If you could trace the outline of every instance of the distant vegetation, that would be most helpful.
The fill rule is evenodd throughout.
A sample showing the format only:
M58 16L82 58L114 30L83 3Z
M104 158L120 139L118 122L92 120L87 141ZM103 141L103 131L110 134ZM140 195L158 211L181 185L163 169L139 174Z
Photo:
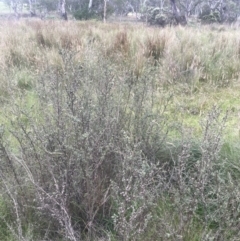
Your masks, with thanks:
M240 6L240 2L237 0L187 0L189 1L181 0L165 0L167 1L159 0L1 0L0 5L0 14L6 14L6 7L7 5L9 16L5 15L5 17L18 19L21 18L31 17L44 19L55 18L61 18L65 20L71 19L82 20L96 19L105 21L110 17L122 17L126 16L130 13L136 16L136 20L146 22L152 25L157 25L163 27L170 25L185 25L194 19L203 24L221 23L232 23L236 22L239 16Z
M239 142L240 94L239 76L240 62L240 36L238 28L214 25L196 28L180 27L159 29L142 25L124 25L95 22L47 21L29 21L0 22L1 73L0 80L0 162L0 240L52 240L92 240L96 241L133 240L191 241L204 240L238 240L240 236L239 221L240 185L240 146Z

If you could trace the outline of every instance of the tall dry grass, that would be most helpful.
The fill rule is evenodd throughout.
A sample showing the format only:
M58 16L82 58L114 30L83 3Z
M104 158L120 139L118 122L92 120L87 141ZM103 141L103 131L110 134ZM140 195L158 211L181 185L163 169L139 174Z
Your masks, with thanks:
M142 25L137 25L139 26L110 24L102 25L96 22L85 23L69 22L60 24L53 21L27 21L23 22L3 22L0 27L1 33L1 39L0 44L2 51L0 61L1 70L8 71L9 67L14 68L29 67L41 71L46 59L51 63L58 65L60 64L59 52L63 49L77 52L80 61L82 56L86 54L86 51L95 51L106 57L121 61L132 68L136 73L140 73L142 68L150 61L155 61L159 74L159 84L169 83L172 84L183 83L189 86L199 86L202 82L207 82L213 85L223 87L231 84L238 79L239 61L239 35L237 31L231 30L221 31L213 30L208 27L194 28L166 28L162 29L146 27Z

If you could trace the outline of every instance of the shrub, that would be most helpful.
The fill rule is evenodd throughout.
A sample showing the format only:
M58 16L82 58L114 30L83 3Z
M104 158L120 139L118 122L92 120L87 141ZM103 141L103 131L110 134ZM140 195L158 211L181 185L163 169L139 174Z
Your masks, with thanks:
M156 174L157 169L155 164L150 161L154 159L154 151L161 142L166 138L163 115L159 115L149 108L149 102L152 97L153 91L152 86L148 84L149 79L144 75L133 82L120 82L117 78L114 66L99 56L93 63L90 55L83 66L74 61L74 53L63 51L61 53L65 71L64 75L52 66L47 66L45 73L38 81L36 86L37 100L35 107L37 115L27 111L25 106L16 106L14 113L14 120L9 130L15 140L15 151L10 150L2 138L3 155L12 163L13 167L10 171L11 178L5 177L8 186L16 184L15 195L12 199L16 208L15 212L19 219L19 226L23 229L28 223L21 218L24 205L31 206L37 212L32 214L33 218L37 218L36 214L39 209L42 213L40 217L44 226L49 222L43 218L47 216L51 226L56 227L57 237L61 236L73 241L85 237L93 238L97 235L105 235L101 230L116 231L118 236L126 240L136 237L146 229L148 220L144 215L150 210L155 194L152 177ZM144 156L152 153L150 160ZM26 235L22 230L19 235ZM26 213L33 212L27 208ZM24 191L24 198L20 197ZM150 220L151 215L147 214ZM123 207L124 211L120 212Z
M184 15L176 16L171 15L173 14L166 14L162 12L160 8L156 8L150 7L146 12L146 14L147 22L152 25L157 25L163 27L167 26L168 25L178 25L178 24L182 25L186 25L187 23L186 19Z
M98 16L95 12L91 11L90 12L87 6L84 8L82 8L78 10L73 13L74 18L78 20L85 20L98 18Z

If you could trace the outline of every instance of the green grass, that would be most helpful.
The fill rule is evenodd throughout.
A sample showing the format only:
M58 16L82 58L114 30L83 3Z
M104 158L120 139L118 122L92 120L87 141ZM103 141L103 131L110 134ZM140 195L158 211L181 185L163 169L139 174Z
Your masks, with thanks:
M228 112L228 119L226 125L226 132L228 137L239 137L239 117L240 95L240 89L238 86L234 88L229 87L217 89L209 87L210 89L208 90L204 88L198 92L190 95L180 94L174 96L172 101L170 110L173 115L174 113L174 118L178 119L183 121L184 125L192 127L196 132L196 134L200 134L201 132L199 120L204 117L207 113L213 106L217 106L224 112Z

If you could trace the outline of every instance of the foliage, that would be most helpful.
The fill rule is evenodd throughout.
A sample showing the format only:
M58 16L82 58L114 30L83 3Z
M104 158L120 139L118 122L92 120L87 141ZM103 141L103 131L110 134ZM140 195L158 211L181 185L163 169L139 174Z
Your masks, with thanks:
M235 9L232 8L230 3L230 5L228 6L223 7L225 8L220 8L210 9L212 8L208 5L204 5L202 10L200 14L199 13L199 17L203 23L207 24L212 23L221 23L226 22L231 23L236 21L237 20L237 16L236 11L234 14ZM234 3L235 7L237 6Z
M148 8L146 15L147 21L149 23L152 25L157 25L163 27L167 26L168 25L176 25L180 24L181 25L185 25L187 24L186 19L183 15L174 17L173 14L166 14L162 12L160 8Z
M84 7L79 8L73 12L73 17L78 20L84 20L95 19L99 19L99 20L103 18L103 6L98 6L98 8L96 9L93 8L89 9L87 5L83 6ZM107 17L112 14L113 10L111 7L111 6L108 5L107 8Z
M86 8L77 9L79 10L74 11L73 15L75 19L80 20L86 20L96 18L98 17L97 14L89 10L87 6L84 7Z
M5 46L0 59L1 83L1 99L0 159L1 197L0 210L2 221L0 227L2 240L192 240L234 240L239 238L239 187L240 170L238 161L239 151L238 139L239 83L239 51L235 50L239 43L238 29L221 29L217 26L196 28L180 27L159 29L133 25L103 24L96 22L84 22L20 21L7 23L8 28L0 26L2 34L1 46Z
M194 18L199 18L204 24L213 23L232 23L237 21L237 18L240 7L240 2L235 0L219 1L215 0L211 1L201 0L195 0L185 1L181 0L177 1L173 0L164 1L148 0L149 1L143 0L139 1L135 0L112 0L107 2L107 16L127 15L129 12L136 13L145 21L147 17L150 24L162 26L179 24L186 25L188 21ZM55 15L63 9L59 6L65 6L67 13L77 19L84 20L93 18L102 19L103 15L104 1L98 0L93 0L92 2L89 0L67 0L64 5L60 4L60 1L52 0L38 0L34 1L18 0L5 0L4 2L10 7L16 18L25 17L33 17L45 18L50 12Z

